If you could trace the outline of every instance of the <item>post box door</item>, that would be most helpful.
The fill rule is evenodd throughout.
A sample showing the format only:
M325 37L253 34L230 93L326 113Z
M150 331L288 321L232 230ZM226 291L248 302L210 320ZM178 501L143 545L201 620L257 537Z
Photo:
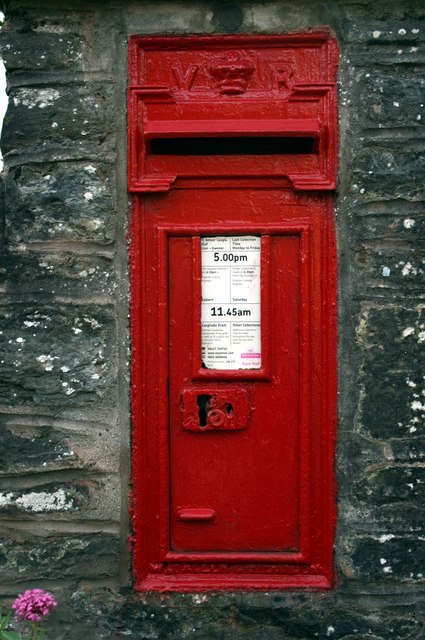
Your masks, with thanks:
M243 286L236 287L238 292L229 298L229 290L222 291L222 305L211 307L215 318L220 310L215 330L217 345L223 344L224 360L218 367L223 367L220 379L193 381L192 344L198 344L193 335L197 298L193 283L194 263L200 260L201 243L190 237L169 237L170 391L170 432L171 548L176 551L285 551L297 549L299 540L298 478L299 416L299 238L295 235L263 236L263 251L268 252L267 269L272 272L270 297L274 306L262 314L268 326L263 328L263 342L271 341L273 361L269 379L235 381L224 367L230 331L242 333L242 323L250 330L250 315L237 316L236 329L231 313L253 313L248 305L240 304ZM247 271L243 253L214 254L228 259L217 268L222 281L232 278L237 282ZM268 274L262 273L263 284ZM229 263L230 258L242 261Z
M332 548L332 470L329 441L322 424L331 418L324 400L332 377L334 316L326 311L332 300L333 273L328 264L327 243L332 226L328 199L297 194L290 189L234 189L223 195L219 189L180 189L166 195L147 196L140 216L143 254L136 257L143 267L144 295L133 302L133 318L144 320L133 333L136 364L132 388L137 401L143 389L144 404L135 404L136 423L134 480L142 493L144 510L139 515L146 535L136 537L140 589L163 589L220 588L225 573L226 588L298 586L330 586ZM244 308L243 277L233 278L238 291L229 298L221 278L216 299L212 300L207 292L212 273L205 255L214 245L242 246L247 239L255 250L260 283L260 312L240 318L248 334L256 322L259 353L249 353L248 365L228 363L229 351L222 358L223 330L212 336L202 308L221 324ZM249 264L230 251L218 255L217 265L226 271L230 262L249 281Z

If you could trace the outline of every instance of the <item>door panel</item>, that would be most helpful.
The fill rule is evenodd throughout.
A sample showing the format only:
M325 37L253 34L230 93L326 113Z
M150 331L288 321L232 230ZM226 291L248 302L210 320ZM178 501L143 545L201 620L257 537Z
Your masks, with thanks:
M199 342L193 334L198 301L193 276L194 251L199 251L199 243L194 243L191 237L170 237L168 241L169 275L170 481L170 496L171 550L180 552L293 551L299 548L299 444L300 262L299 235L272 235L270 245L271 301L267 326L262 327L263 343L267 341L271 357L270 379L235 381L224 372L218 379L197 381L192 378L193 349L198 348ZM184 427L184 396L191 393L194 398L200 397L199 406L209 397L228 398L233 411L245 411L237 392L239 386L246 394L248 417L244 428L188 429ZM237 230L230 235L242 235Z

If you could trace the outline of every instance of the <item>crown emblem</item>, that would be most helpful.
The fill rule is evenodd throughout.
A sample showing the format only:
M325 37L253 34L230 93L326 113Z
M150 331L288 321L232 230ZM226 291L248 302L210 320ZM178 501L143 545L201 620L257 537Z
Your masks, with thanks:
M245 92L249 81L254 71L255 67L254 63L249 59L243 56L238 52L232 51L215 58L208 69L209 73L215 81L216 87L219 93L226 95L237 95Z

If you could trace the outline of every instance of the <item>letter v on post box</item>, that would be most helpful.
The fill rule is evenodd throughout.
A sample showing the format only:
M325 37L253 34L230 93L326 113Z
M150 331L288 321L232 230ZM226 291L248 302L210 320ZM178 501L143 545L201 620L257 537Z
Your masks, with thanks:
M338 52L335 40L325 32L285 36L132 37L129 44L129 190L133 198L130 248L131 282L133 466L132 545L136 589L170 591L249 589L330 588L333 583L333 546L336 511L333 465L336 412L336 259L333 213L337 155L336 77Z

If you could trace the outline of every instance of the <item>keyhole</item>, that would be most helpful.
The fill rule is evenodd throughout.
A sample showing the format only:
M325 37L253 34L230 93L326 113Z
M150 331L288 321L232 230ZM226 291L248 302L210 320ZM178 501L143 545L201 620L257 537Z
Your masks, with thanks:
M199 423L201 427L207 426L207 413L209 402L211 399L210 395L203 394L197 396L198 411L199 419Z
M233 414L233 407L231 403L226 403L224 406L224 408L226 412L229 416L232 414Z

